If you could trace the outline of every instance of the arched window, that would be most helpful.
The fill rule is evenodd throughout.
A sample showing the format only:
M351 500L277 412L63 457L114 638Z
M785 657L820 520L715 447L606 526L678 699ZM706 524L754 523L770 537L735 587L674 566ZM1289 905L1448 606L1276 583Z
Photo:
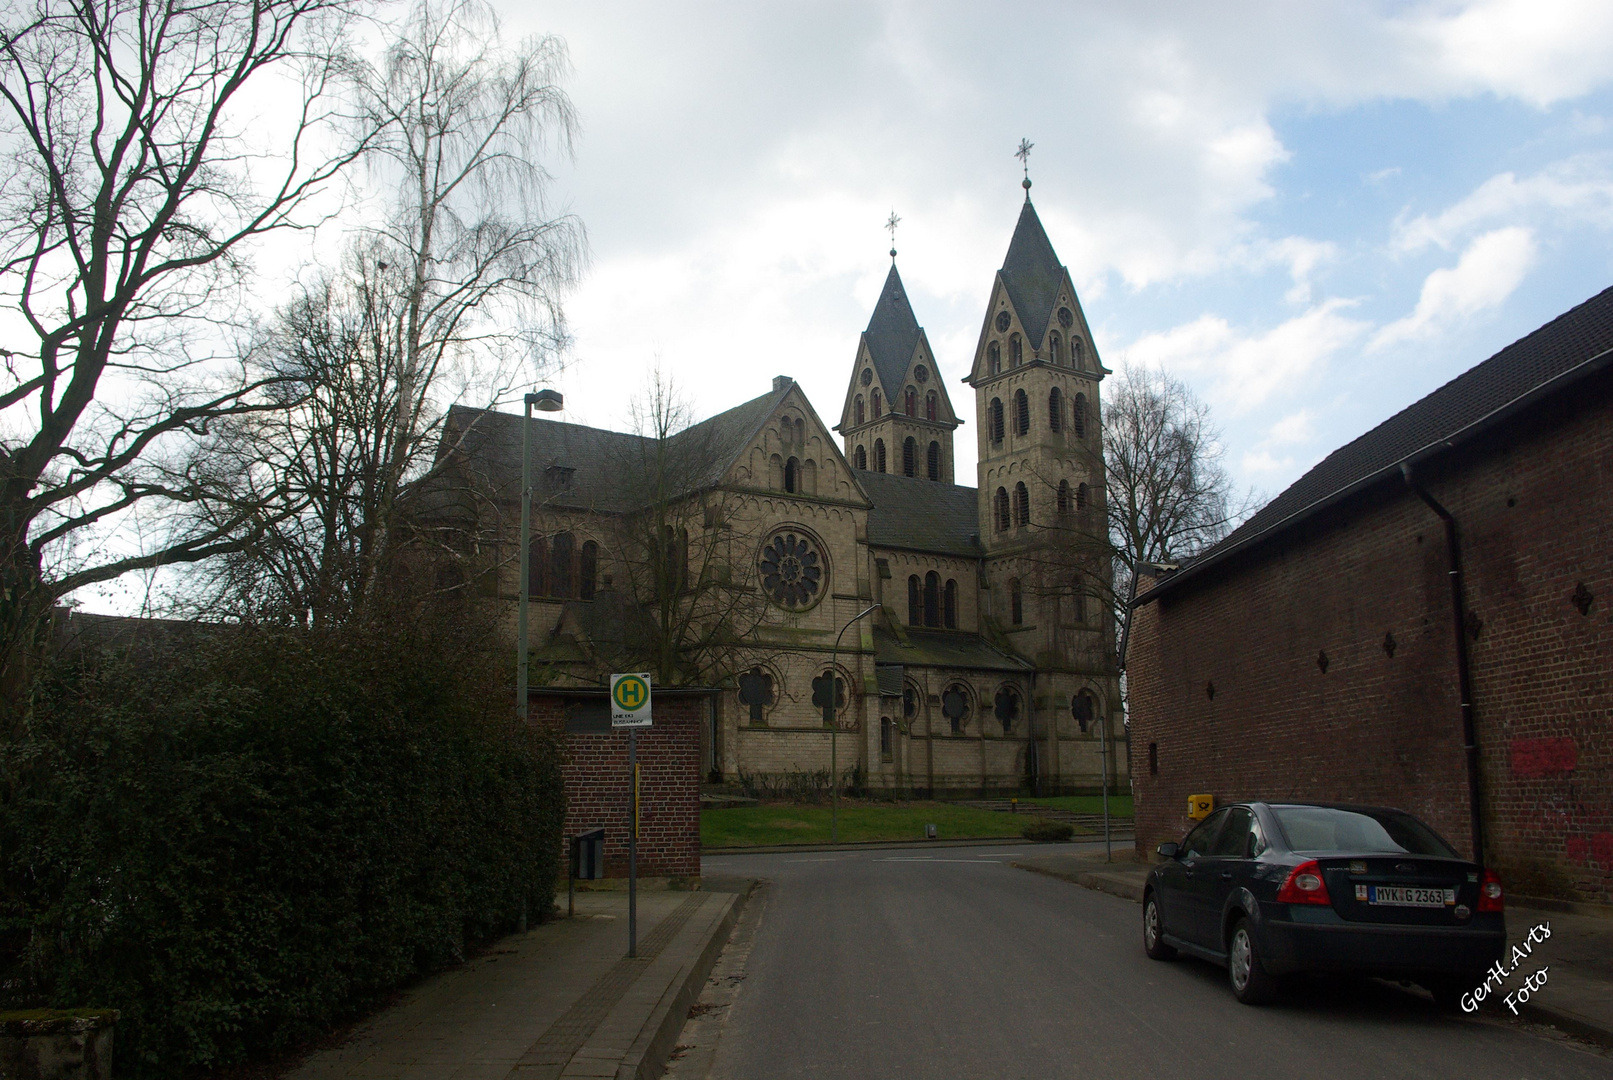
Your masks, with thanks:
M793 437L794 441L797 446L804 446L805 442L804 427L804 419L796 418L793 424Z
M927 393L925 407L925 418L930 421L936 421L938 418L938 396L936 392L932 390Z
M1070 512L1072 505L1072 499L1071 490L1067 480L1060 480L1057 491L1057 514L1062 517Z
M1073 419L1074 423L1073 430L1077 438L1085 438L1086 432L1086 399L1084 394L1076 393L1074 400Z
M910 386L906 388L904 398L904 411L907 416L912 417L916 417L917 413L917 393L916 388Z
M550 547L549 595L568 599L573 596L573 560L575 553L575 536L569 532L562 532L553 537Z
M1095 700L1091 692L1086 689L1082 689L1073 696L1071 706L1072 716L1076 721L1082 734L1087 732L1089 726L1095 718Z
M1030 524L1030 511L1028 491L1026 485L1022 482L1018 482L1014 490L1014 524L1018 526L1026 526Z
M1011 610L1011 621L1013 625L1022 625L1024 620L1023 607L1023 593L1020 579L1014 578L1009 581L1010 604Z
M1052 362L1056 365L1063 365L1063 347L1062 340L1059 334L1055 331L1050 334L1050 350Z
M595 597L598 569L598 544L594 541L590 540L583 543L581 550L578 596L581 600L590 601Z
M994 701L994 712L996 717L1002 724L1005 735L1012 731L1020 711L1020 701L1018 693L1012 688L1005 686L998 691Z
M865 422L865 405L864 400L860 394L855 398L854 413L854 423L859 426Z
M858 445L855 450L854 461L855 467L860 470L866 470L868 466L866 448L862 445Z
M545 538L537 537L530 540L528 552L529 597L547 596L548 546Z
M970 693L967 687L962 684L951 684L941 695L941 712L949 721L952 735L962 734L964 724L968 719L971 709Z
M927 476L932 481L941 481L941 454L939 442L932 440L929 444L927 455Z
M920 579L915 575L910 575L908 582L908 626L922 626L923 616Z
M1004 409L1001 400L993 397L989 407L989 416L990 438L992 442L1000 444L1003 440L1004 432Z
M1013 334L1010 339L1010 366L1017 369L1023 362L1023 345L1022 340L1018 334Z
M907 437L904 441L902 455L902 474L907 477L916 477L917 471L916 456L917 452L915 438Z
M1083 366L1084 354L1084 344L1080 339L1072 337L1071 342L1072 365L1079 368Z
M948 629L957 629L958 623L958 582L954 579L948 579L945 584L943 598L943 626Z
M940 597L940 582L939 575L934 571L930 571L925 577L923 594L924 608L924 626L935 628L941 626Z
M1072 596L1071 614L1073 623L1078 626L1086 624L1086 596L1076 591Z
M1080 483L1076 489L1075 504L1077 511L1082 511L1088 508L1089 500L1089 491L1087 483Z
M916 720L919 713L921 698L921 692L917 687L907 683L904 687L902 698L903 702L903 717L910 722Z
M886 451L883 439L877 439L875 445L875 471L884 474L887 470Z
M772 675L760 667L755 667L739 677L739 702L749 708L749 720L753 723L763 723L765 718L764 710L777 702Z
M987 375L994 375L1000 374L1002 368L1001 363L1001 351L998 343L994 341L987 345Z
M1030 423L1030 412L1028 402L1028 397L1025 391L1021 389L1016 391L1014 401L1014 426L1017 434L1022 436L1028 434Z
M1007 531L1010 526L1010 504L1006 489L999 487L994 497L994 515L998 532Z
M883 761L893 761L893 720L889 717L881 717L881 757Z
M1059 432L1062 428L1063 398L1059 387L1053 387L1049 395L1049 427L1054 432Z
M786 461L784 469L784 490L788 493L798 493L800 489L800 463L797 458L791 457Z
M882 402L880 390L876 388L871 391L872 417L876 420L880 418L882 414Z

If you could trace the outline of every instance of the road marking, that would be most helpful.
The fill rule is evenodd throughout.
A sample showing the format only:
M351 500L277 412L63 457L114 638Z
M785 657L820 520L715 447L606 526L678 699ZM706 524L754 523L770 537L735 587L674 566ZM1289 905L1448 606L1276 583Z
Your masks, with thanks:
M941 859L930 857L887 857L875 861L889 862L934 863L953 863L971 865L980 865L986 861L1001 865L1001 859L984 860L980 857L973 859Z

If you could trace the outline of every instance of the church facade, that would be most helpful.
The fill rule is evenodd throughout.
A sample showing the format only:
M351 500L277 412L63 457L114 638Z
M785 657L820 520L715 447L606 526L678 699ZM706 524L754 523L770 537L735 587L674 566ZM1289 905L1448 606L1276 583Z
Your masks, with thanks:
M852 358L844 402L832 427L788 376L744 405L657 439L534 418L528 431L534 486L529 615L533 685L598 686L611 670L659 670L659 679L710 687L703 767L724 780L828 776L832 752L843 781L890 793L970 794L1037 787L1044 792L1097 790L1106 767L1115 788L1127 782L1105 530L1099 381L1105 376L1075 290L1027 196L1001 269L994 276L968 376L979 462L974 487L956 482L953 436L964 424L894 264ZM445 424L443 505L476 522L474 550L491 569L482 593L496 598L513 627L519 588L518 537L522 417L456 407ZM825 724L823 704L833 695L837 731Z

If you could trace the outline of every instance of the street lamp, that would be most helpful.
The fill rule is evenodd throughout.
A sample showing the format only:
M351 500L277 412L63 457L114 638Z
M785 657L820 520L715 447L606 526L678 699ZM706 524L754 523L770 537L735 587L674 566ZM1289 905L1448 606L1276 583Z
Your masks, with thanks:
M846 629L879 608L880 604L874 604L859 613L842 626L836 638L831 654L831 663L827 676L824 710L825 721L831 725L831 843L838 843L838 795L837 744L838 722L835 715L837 670L836 663L839 643Z
M532 484L530 454L531 430L530 423L534 407L543 412L556 412L564 408L564 396L550 388L525 394L522 436L521 514L519 552L519 588L517 641L517 708L519 717L524 723L528 717L528 612L530 583L529 551Z

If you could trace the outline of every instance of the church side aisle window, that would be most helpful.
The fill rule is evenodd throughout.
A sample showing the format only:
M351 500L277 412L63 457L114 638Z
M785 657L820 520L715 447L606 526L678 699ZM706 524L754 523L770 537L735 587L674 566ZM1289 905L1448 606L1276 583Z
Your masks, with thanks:
M1020 579L1014 578L1008 582L1010 596L1011 618L1012 625L1023 625L1023 593Z
M949 722L951 734L962 735L971 711L970 691L963 684L953 683L941 696L942 712Z
M920 578L916 575L910 575L908 582L908 625L914 627L922 625L922 606Z
M776 696L773 677L761 667L754 667L739 678L739 701L748 708L750 722L759 724L765 722L765 709L776 703Z
M1020 711L1020 701L1018 693L1011 687L1003 686L997 693L994 700L994 711L996 718L1001 722L1004 735L1012 732Z
M924 626L937 629L941 624L940 619L940 581L939 576L936 572L932 571L925 576L923 599Z
M893 760L893 722L889 716L881 718L881 760L886 762Z
M946 629L957 629L958 623L958 582L954 579L948 579L945 585L943 609L943 624Z

